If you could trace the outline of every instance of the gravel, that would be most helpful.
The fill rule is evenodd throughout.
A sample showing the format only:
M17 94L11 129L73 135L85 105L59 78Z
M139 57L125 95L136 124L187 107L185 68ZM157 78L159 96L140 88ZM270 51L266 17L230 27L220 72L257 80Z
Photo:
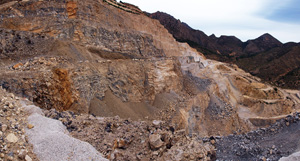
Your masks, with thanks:
M35 127L31 129L26 129L26 134L28 135L30 144L33 144L34 152L38 157L41 161L56 160L72 160L77 161L96 160L103 161L108 159L103 158L100 153L95 150L91 145L87 143L74 138L70 137L66 128L60 121L44 117L40 114L36 113L32 113L28 118L28 122ZM33 106L29 107L32 112L36 110L32 110Z

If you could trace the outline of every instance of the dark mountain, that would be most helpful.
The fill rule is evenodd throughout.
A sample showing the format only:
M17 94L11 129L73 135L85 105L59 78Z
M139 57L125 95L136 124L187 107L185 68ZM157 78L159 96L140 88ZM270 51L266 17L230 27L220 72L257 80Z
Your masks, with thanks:
M243 42L234 36L224 36L216 37L215 34L208 36L203 32L199 30L195 30L186 24L166 13L161 12L157 12L149 15L152 18L159 20L162 25L172 34L175 39L181 42L187 42L188 44L204 54L207 58L230 63L234 63L246 71L278 86L287 88L300 89L299 81L300 79L299 72L300 74L300 43L286 43L285 45L271 35L266 33L255 39Z
M282 45L283 44L271 35L267 33L261 36L256 39L252 40L248 40L245 44L244 52L248 54L250 57L253 54L255 54L269 50L276 47L281 47Z

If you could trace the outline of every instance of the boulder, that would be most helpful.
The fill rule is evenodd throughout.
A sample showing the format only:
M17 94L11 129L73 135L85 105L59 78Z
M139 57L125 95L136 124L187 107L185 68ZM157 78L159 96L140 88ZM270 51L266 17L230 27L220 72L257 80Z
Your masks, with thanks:
M163 146L164 143L161 139L161 135L157 134L153 134L149 136L149 140L150 148L154 150L157 149L158 149Z

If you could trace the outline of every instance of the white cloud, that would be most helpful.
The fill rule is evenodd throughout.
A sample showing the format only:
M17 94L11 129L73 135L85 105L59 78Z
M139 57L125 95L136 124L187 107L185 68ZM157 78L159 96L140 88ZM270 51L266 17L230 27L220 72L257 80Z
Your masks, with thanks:
M224 35L234 35L243 40L252 39L268 32L283 42L292 41L300 42L300 33L298 32L300 25L281 23L283 22L276 22L265 19L264 17L273 13L273 11L288 4L291 0L281 1L283 0L184 0L186 1L178 0L127 0L125 1L137 5L143 10L152 13L158 11L162 11L168 13L195 28L203 31L209 35L213 33L217 36Z

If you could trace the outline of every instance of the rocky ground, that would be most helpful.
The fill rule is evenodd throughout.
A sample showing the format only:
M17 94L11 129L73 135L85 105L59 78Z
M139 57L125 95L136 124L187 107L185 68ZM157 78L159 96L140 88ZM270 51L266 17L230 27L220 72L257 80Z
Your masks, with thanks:
M200 137L196 135L188 135L185 130L174 129L175 125L162 121L157 120L147 121L135 121L128 119L122 119L118 117L97 117L87 114L76 114L70 111L59 112L54 109L50 110L43 110L45 116L61 122L66 128L70 136L89 143L98 151L110 160L277 160L295 153L299 148L299 143L298 134L300 131L300 113L295 113L277 121L276 123L267 128L263 128L240 135L234 134L227 136L222 136ZM36 129L38 125L28 123L28 114L24 108L24 101L27 104L33 104L23 99L17 97L0 88L1 112L1 141L1 160L39 160L33 152L33 146L27 141L33 138L28 138L26 130Z
M85 114L76 114L70 111L58 112L54 109L49 110L44 110L45 116L62 122L66 127L70 135L80 140L88 142L92 145L107 158L111 160L172 160L186 160L195 159L210 160L215 158L214 145L208 140L203 141L195 136L191 137L186 136L184 131L175 131L174 127L163 122L155 120L151 122L141 121L133 121L129 119L123 119L116 117L103 118ZM35 123L29 125L28 120L29 115L24 108L24 104L32 104L30 101L16 97L12 94L9 94L1 88L0 90L1 106L1 143L1 160L27 160L25 161L44 159L35 157L37 156L33 153L33 146L27 141L40 137L36 129L39 125ZM34 138L28 138L28 134L30 134ZM26 129L32 132L26 134ZM38 134L32 135L33 131ZM47 149L51 150L50 144ZM42 148L37 151L43 151ZM47 140L42 141L47 143Z
M151 122L141 121L133 121L129 119L122 119L118 117L105 118L95 117L92 115L81 115L77 116L70 112L58 112L54 110L46 111L46 116L55 119L61 120L70 132L70 134L74 137L87 142L94 146L99 151L111 160L215 160L215 153L213 143L209 139L204 141L202 139L195 136L190 137L186 135L184 130L176 131L173 126L161 121L155 120Z
M32 145L28 143L28 140L25 134L25 129L33 128L33 125L27 123L27 115L21 107L21 102L22 98L17 97L10 93L6 93L1 87L0 90L0 144L0 160L22 160L31 161L37 159L33 152Z
M275 136L276 131L261 134L262 129L249 133L255 133L249 142L254 144L248 145L243 134L271 124L299 110L300 99L298 90L286 90L262 83L260 79L240 70L236 65L223 63L208 59L187 44L177 42L159 22L141 14L133 14L101 1L88 0L82 1L49 0L45 1L27 0L0 5L0 86L6 90L1 89L1 133L3 145L1 151L3 160L31 159L36 160L81 160L104 159L102 155L111 160L216 160L263 158L275 159L296 151L295 139L286 139L293 147L280 149L281 154L273 157L267 154L275 143L282 139L275 137L264 144L258 139ZM246 149L264 149L252 156L239 156ZM287 136L293 137L295 132L288 127L282 127L283 131L279 131L277 136L284 136L284 130L288 131ZM39 109L29 115L25 109ZM6 94L5 90L15 94ZM240 144L247 148L241 149ZM274 148L280 148L276 143Z
M47 1L29 0L1 5L0 14L1 19L0 24L0 85L8 91L22 97L27 98L43 109L55 109L59 111L68 110L80 113L88 113L103 117L112 117L117 115L123 119L130 118L135 121L142 120L161 120L176 124L175 129L185 129L190 135L197 134L201 137L215 135L226 135L236 132L247 132L257 128L253 121L256 117L267 120L271 118L289 114L297 110L296 105L300 103L299 91L289 92L283 89L273 87L267 84L262 84L260 79L254 77L235 66L206 59L203 54L185 44L177 42L159 22L142 14L133 14L110 5L102 1L95 1L91 0L71 2L61 0Z
M38 160L44 161L51 160L85 160L92 159L102 161L107 160L89 144L87 143L71 137L67 131L65 131L65 126L59 121L47 118L43 116L44 114L42 110L26 99L20 98L13 95L0 88L1 111L0 116L0 143L0 160L11 161L23 160L27 161Z
M300 113L295 113L277 121L276 123L267 128L263 128L240 135L234 134L227 136L217 136L205 137L189 136L183 130L175 131L172 126L161 121L156 120L152 122L124 120L118 117L106 118L95 117L92 115L81 115L77 116L70 112L58 112L54 110L46 111L46 116L63 121L72 136L90 143L110 160L260 160L264 161L266 160L273 161L278 160L283 157L286 157L298 151L299 147L299 142L298 135L300 131Z
M295 113L292 115L290 115L283 119L279 120L274 124L267 128L262 128L245 134L239 135L231 135L224 137L222 137L216 140L216 151L218 160L278 160L284 156L288 156L295 152L299 150L299 143L300 121L300 113Z

